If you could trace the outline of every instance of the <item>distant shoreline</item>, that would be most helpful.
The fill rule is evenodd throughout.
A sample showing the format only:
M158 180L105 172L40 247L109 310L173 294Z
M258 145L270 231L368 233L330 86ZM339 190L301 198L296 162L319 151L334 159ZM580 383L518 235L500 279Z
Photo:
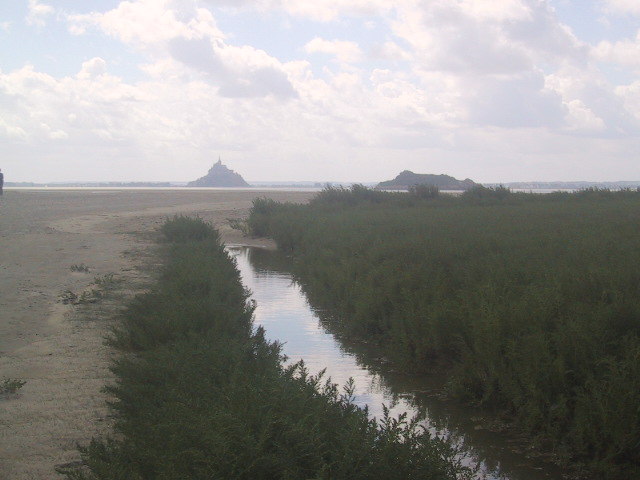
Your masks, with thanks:
M18 190L84 190L88 189L105 190L200 190L275 191L320 191L327 186L340 187L348 187L355 184L362 184L368 187L374 187L376 182L293 182L262 182L252 183L247 187L189 187L186 182L64 182L46 183L24 182L4 182L4 188ZM602 182L592 181L544 182L540 181L522 182L488 182L479 184L488 187L504 186L515 191L524 192L532 191L540 193L554 191L574 191L589 188L601 188L615 190L640 187L640 180L636 181L620 181Z
M56 186L47 185L25 186L13 186L9 184L4 187L5 190L23 191L35 191L39 190L44 191L85 191L89 190L102 191L133 191L137 190L142 191L238 191L268 191L297 192L295 191L308 192L321 191L322 187L270 187L266 186L238 187L200 187L170 186L166 187L160 186L93 186L89 185L83 186Z

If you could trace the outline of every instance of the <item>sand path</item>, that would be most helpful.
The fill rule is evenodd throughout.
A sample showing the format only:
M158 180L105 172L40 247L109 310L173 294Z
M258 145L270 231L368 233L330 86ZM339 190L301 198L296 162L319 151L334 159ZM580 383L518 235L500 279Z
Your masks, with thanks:
M249 243L267 245L268 241L246 239L229 227L226 218L243 218L255 196L267 196L279 200L304 201L312 195L307 192L292 192L161 190L61 190L8 190L0 199L0 382L6 378L20 379L27 382L16 394L0 395L0 480L11 480L60 478L54 467L79 460L76 444L85 444L93 437L109 430L109 420L102 388L111 379L108 365L111 352L102 342L128 297L145 288L159 261L152 234L166 217L177 213L196 214L218 227L227 243ZM77 305L61 303L61 297L66 291L79 295L93 289L102 293L88 295L87 301ZM87 265L90 272L72 272L71 265ZM109 279L112 273L114 281L95 285L95 279Z

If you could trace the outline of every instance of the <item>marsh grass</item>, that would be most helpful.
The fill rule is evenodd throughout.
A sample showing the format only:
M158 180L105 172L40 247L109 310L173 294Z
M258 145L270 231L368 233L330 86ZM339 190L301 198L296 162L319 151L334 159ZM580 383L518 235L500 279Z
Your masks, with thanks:
M84 305L98 302L107 296L121 283L121 279L117 278L114 273L109 273L95 276L92 284L98 288L89 288L78 294L68 289L61 293L58 298L63 304L80 305Z
M18 392L26 383L26 381L10 378L4 378L0 383L0 395L13 394Z
M87 273L90 271L89 267L83 263L79 264L75 264L71 265L70 269L72 272L76 272Z
M216 231L199 220L176 217L162 228L173 239L168 247L167 264L151 292L138 296L110 338L110 344L123 353L111 367L117 380L107 388L113 399L111 405L116 419L114 435L110 439L94 440L81 450L86 469L73 469L65 474L71 479L327 479L443 479L468 478L471 472L457 464L454 450L443 439L435 438L406 418L392 419L386 414L380 425L368 418L367 412L354 405L352 386L341 389L322 375L310 376L303 363L283 367L279 344L266 341L263 330L252 326L253 304L241 283L234 261L227 255Z
M249 226L246 219L236 218L226 218L227 222L232 229L237 230L241 232L243 236L249 236L250 232Z
M117 278L114 273L107 273L102 275L98 275L94 277L93 284L103 289L110 290L116 288L117 284L121 283L121 279Z
M172 219L168 219L161 227L160 230L166 241L173 243L177 243L189 241L198 241L210 238L218 238L218 232L199 217L190 217L182 215L175 215Z
M476 187L457 198L443 195L428 199L416 195L370 191L361 188L324 190L307 205L281 204L257 198L248 222L252 228L275 239L279 247L293 256L295 273L313 304L331 312L333 331L375 343L383 354L405 370L424 373L437 364L447 366L450 373L449 392L469 402L491 407L565 461L586 462L599 478L640 478L640 376L640 192L633 190L615 192L599 189L544 195L514 193L505 188Z
M65 305L70 304L76 304L78 300L79 296L71 290L67 289L58 296L59 300Z

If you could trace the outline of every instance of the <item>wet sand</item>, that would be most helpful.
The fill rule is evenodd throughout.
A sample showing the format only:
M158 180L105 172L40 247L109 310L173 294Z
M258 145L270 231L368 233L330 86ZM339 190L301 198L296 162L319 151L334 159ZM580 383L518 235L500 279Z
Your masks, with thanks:
M309 192L242 190L6 190L0 201L0 382L9 377L27 382L16 394L0 395L0 480L49 479L60 478L54 467L80 460L76 444L86 444L92 437L108 431L110 423L102 387L112 379L108 367L111 351L104 344L104 338L128 298L146 287L160 261L153 234L166 218L180 213L198 215L218 228L225 242L269 246L269 240L245 238L229 226L227 218L245 218L253 198L263 196L283 201L304 202L314 194ZM79 296L86 292L86 301L79 304L65 304L61 300L67 291ZM72 272L73 265L86 265L90 271ZM95 279L114 278L113 282L96 285Z

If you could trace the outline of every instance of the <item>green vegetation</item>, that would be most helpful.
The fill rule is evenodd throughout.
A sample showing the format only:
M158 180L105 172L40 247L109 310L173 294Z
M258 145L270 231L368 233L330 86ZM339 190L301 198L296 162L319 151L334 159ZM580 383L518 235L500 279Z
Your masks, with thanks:
M584 463L601 478L617 479L640 478L640 255L640 192L633 190L617 192L599 189L544 195L514 193L503 187L489 188L478 186L457 197L423 194L415 190L409 194L377 192L358 186L351 189L326 189L307 205L280 204L266 199L256 199L249 222L254 234L273 236L280 248L292 254L295 272L312 302L332 313L331 327L343 334L378 343L381 353L406 370L425 373L437 365L450 370L449 392L467 401L492 407L565 461Z
M96 275L92 283L98 287L85 290L79 295L68 289L61 293L58 298L63 304L80 305L95 303L102 299L120 283L120 279L116 278L115 273L108 273L103 275ZM79 272L83 270L75 270Z
M0 395L11 394L15 393L25 385L26 381L21 380L17 379L7 378L0 382Z
M240 231L244 236L248 236L250 233L248 225L246 219L236 218L227 218L227 222L232 229Z
M66 305L69 304L77 304L79 296L71 290L67 289L62 293L58 297L61 302Z
M439 479L468 478L469 471L456 465L454 451L445 441L432 437L407 418L392 419L386 414L379 425L352 403L352 387L347 385L343 392L321 375L310 376L302 363L283 368L279 345L265 340L263 330L252 328L253 305L241 283L234 263L225 252L216 231L200 220L176 216L161 229L172 241L168 248L168 263L153 290L136 298L109 342L123 353L112 367L117 382L107 389L115 397L112 405L116 418L114 437L105 441L95 440L81 451L87 467L66 472L69 479L348 479Z
M115 274L110 272L102 275L98 275L94 277L93 284L94 284L102 288L107 290L115 288L120 281L115 275Z
M171 219L167 219L160 229L165 238L169 242L178 243L180 242L205 240L214 235L210 226L199 217L193 218L182 215L176 215Z
M71 265L70 270L73 272L77 272L88 273L89 271L89 267L83 263L79 264L75 264Z

